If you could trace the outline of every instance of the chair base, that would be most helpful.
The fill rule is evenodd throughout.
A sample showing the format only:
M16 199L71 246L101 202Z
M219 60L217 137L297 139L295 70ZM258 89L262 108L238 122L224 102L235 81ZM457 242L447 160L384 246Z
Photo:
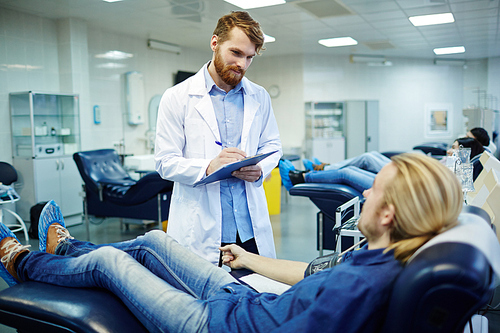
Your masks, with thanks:
M0 208L0 223L3 223L3 212L4 210L8 212L14 216L19 224L5 224L6 226L10 228L12 232L16 232L23 231L25 237L25 241L28 242L29 240L27 229L27 228L24 222L20 216L16 213L9 209L5 208Z

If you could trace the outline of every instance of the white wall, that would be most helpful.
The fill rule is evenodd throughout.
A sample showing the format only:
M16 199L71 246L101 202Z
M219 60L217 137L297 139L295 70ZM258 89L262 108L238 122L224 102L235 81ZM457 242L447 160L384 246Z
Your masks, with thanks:
M405 151L420 143L431 140L424 138L424 112L426 103L452 103L455 117L453 134L446 138L439 138L445 141L450 140L460 131L460 121L457 115L461 114L462 100L462 85L463 69L449 66L435 66L431 60L407 59L391 59L393 66L387 67L375 67L360 63L350 63L348 57L331 57L313 56L304 59L304 100L309 101L377 100L379 101L379 130L380 136L379 147L380 151Z
M128 125L125 116L123 74L129 71L138 71L144 74L146 104L154 94L160 94L173 84L173 74L179 70L196 71L212 56L207 44L207 53L183 49L181 55L147 49L144 39L113 33L86 26L85 22L70 19L55 21L2 8L0 12L0 125L0 160L10 161L12 157L8 93L32 90L58 93L67 90L84 95L81 102L82 149L112 148L114 143L124 139L127 153L146 154L145 134L148 124L134 126ZM393 59L393 67L369 67L363 64L350 64L347 57L299 56L274 57L265 53L256 58L248 71L248 77L266 88L278 84L281 94L272 101L285 150L302 146L304 135L304 117L303 106L305 101L338 101L350 99L372 99L380 101L380 150L407 150L424 140L424 103L452 103L455 116L453 137L462 134L461 109L475 99L469 87L480 87L496 98L500 97L500 57L468 63L467 68L451 66L434 66L431 60ZM105 69L98 66L111 61L95 58L96 55L110 50L120 50L134 54L133 58L118 62L126 66L118 69ZM101 106L102 122L99 126L93 123L92 108L95 104ZM65 72L68 67L73 69L72 73Z
M9 92L16 92L34 90L48 92L59 92L59 72L57 26L55 21L46 19L1 8L0 13L0 133L0 161L11 162L12 156L9 103L8 96Z
M145 132L148 126L147 122L143 125L133 126L126 124L125 111L123 74L129 71L138 71L144 74L146 110L152 96L163 93L165 89L173 85L173 76L178 70L196 71L212 57L208 44L206 53L183 49L181 55L146 49L146 40L99 30L87 27L86 22L73 19L53 20L1 8L0 13L0 125L0 160L10 162L12 157L9 104L8 97L9 92L36 91L52 93L75 93L80 94L82 149L113 148L113 143L125 139L125 153L146 154ZM110 50L119 50L135 54L130 60L118 61L126 66L115 70L96 67L108 61L99 60L93 56ZM102 112L102 122L99 126L93 123L93 105L100 105Z
M88 29L90 88L91 107L86 112L91 116L81 120L82 133L84 137L83 149L113 148L113 144L124 139L125 153L146 154L146 132L149 128L148 124L147 111L150 100L154 95L161 94L174 83L174 74L179 70L197 72L205 62L211 59L211 52L207 43L207 53L183 49L180 55L161 51L148 49L146 40L92 28ZM146 106L144 105L146 120L144 124L136 125L129 125L126 113L125 102L125 93L124 74L130 71L137 71L143 74ZM111 50L117 50L133 54L133 57L125 60L113 60L98 58L95 56ZM101 110L101 124L93 124L93 105L99 105ZM103 64L115 63L124 67L112 69L102 68Z
M492 98L489 107L495 110L500 110L500 57L496 57L494 58L489 58L488 61L488 92Z
M247 72L247 77L267 89L273 85L277 86L280 91L279 96L272 98L273 109L276 117L285 154L294 152L293 149L302 146L305 134L303 96L303 56L271 57L264 53L262 56L256 57Z

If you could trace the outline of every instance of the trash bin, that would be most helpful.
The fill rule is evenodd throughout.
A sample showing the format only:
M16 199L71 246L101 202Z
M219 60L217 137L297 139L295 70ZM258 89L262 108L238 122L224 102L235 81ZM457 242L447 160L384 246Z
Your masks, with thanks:
M270 175L265 179L263 183L264 189L266 196L269 214L270 215L279 215L281 211L281 178L279 172L279 168L277 167L272 170Z

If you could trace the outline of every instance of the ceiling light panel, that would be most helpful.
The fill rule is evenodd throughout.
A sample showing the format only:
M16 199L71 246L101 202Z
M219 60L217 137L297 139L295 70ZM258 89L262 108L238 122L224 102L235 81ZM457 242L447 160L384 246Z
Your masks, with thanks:
M224 0L224 1L234 5L243 9L249 9L265 7L283 4L287 3L286 2L285 0L250 0L252 1L246 0Z
M264 35L264 43L270 43L275 42L276 39L274 39L276 38L265 34Z
M409 17L410 22L415 26L424 26L441 24L452 23L455 21L452 13L441 13L443 14L439 14L425 15Z
M105 53L101 54L96 54L95 57L97 58L101 58L115 60L122 60L131 58L134 56L133 54L120 51L116 50L112 50L114 51L109 51Z
M455 47L436 48L433 50L436 55L454 54L463 53L465 52L465 47L463 46L457 46Z
M356 40L351 37L337 37L339 38L335 38L323 39L319 40L318 43L324 46L329 47L339 47L344 46L357 45L358 43Z

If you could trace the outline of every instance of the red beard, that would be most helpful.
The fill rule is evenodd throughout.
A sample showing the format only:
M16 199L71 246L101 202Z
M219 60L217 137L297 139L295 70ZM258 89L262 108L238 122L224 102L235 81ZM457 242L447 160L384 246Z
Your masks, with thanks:
M224 83L234 87L242 80L246 71L234 65L227 65L224 63L220 54L218 51L216 51L214 63L215 70ZM232 71L238 72L236 73Z

